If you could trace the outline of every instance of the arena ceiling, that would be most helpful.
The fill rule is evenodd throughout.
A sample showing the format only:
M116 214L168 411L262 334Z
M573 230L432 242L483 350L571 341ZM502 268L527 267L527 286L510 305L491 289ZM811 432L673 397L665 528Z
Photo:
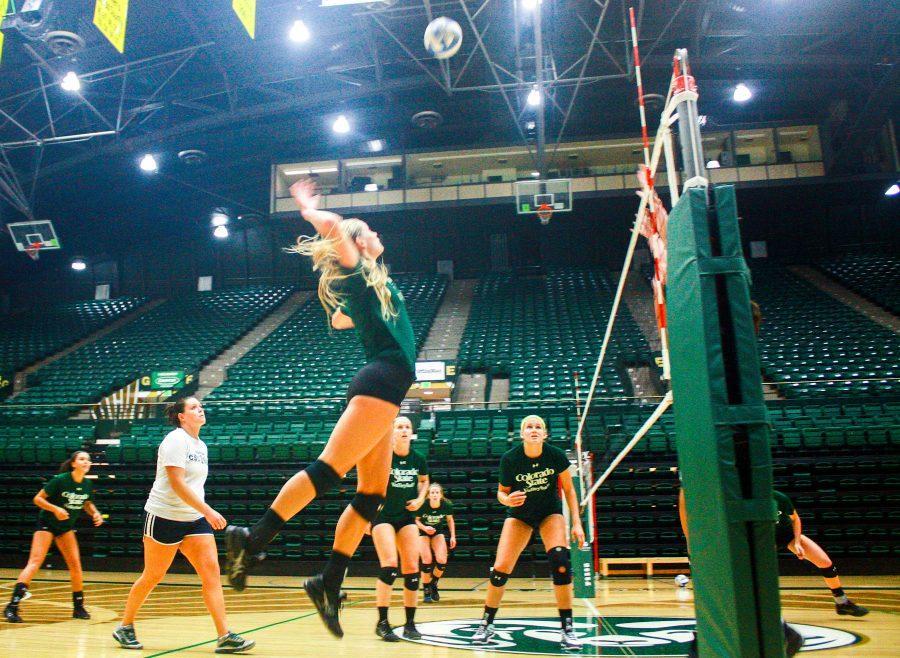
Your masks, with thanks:
M119 54L91 23L94 0L44 0L45 22L25 29L8 26L0 74L0 169L6 222L21 214L127 213L137 203L160 203L169 194L196 195L198 207L221 200L245 209L266 210L270 163L280 160L364 154L367 139L384 139L389 151L524 141L523 123L531 114L524 101L540 70L546 91L544 140L551 145L556 141L637 131L638 124L626 9L633 4L637 13L646 92L665 93L674 48L688 47L701 93L700 109L714 125L787 119L823 122L830 131L839 166L848 166L853 148L897 110L897 62L900 6L894 2L855 0L543 0L540 31L535 29L534 11L510 0L400 0L332 7L304 1L259 0L255 38L251 40L226 0L183 2L131 0L124 56ZM427 56L421 40L430 16L452 16L464 29L463 49L445 65ZM136 168L138 158L147 151L158 155L161 172L154 189ZM312 39L300 45L286 39L291 24L300 18L308 25ZM738 81L752 86L756 97L744 106L731 102L731 91ZM351 118L353 130L340 138L330 131L330 120L340 112ZM438 111L443 122L433 127L416 126L411 117L425 110ZM68 42L51 32L75 33L82 42L73 54L54 54ZM72 69L83 82L78 94L60 89L61 77ZM190 164L177 154L194 148L203 151L206 160Z

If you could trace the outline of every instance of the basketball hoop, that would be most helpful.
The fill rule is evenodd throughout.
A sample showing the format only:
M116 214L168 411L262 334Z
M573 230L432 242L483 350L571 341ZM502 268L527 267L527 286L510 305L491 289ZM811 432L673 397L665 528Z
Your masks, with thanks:
M544 203L539 206L536 213L540 220L541 225L548 225L552 216L553 212L553 207L548 204Z
M34 242L25 247L25 253L33 260L38 260L40 251L44 246L42 242Z

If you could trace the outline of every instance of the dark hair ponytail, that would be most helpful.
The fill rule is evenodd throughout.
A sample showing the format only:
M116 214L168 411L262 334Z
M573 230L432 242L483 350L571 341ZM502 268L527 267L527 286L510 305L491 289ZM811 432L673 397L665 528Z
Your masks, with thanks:
M72 468L72 464L79 454L90 454L86 451L82 450L76 450L64 461L60 465L58 473L64 473L71 472Z
M187 398L181 398L166 406L165 413L168 423L176 427L180 427L181 425L178 415L185 411Z

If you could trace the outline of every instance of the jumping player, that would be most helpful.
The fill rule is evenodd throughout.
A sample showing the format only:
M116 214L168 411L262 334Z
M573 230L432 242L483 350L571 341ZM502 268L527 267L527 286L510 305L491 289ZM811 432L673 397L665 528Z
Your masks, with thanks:
M250 528L231 526L226 532L228 578L234 589L244 590L248 572L265 557L263 551L288 520L305 508L313 499L336 487L351 468L356 467L358 476L357 493L336 524L332 554L322 573L307 580L303 585L329 631L338 638L343 636L339 618L342 596L340 589L351 557L370 523L374 521L385 498L392 455L392 426L405 396L414 379L416 352L415 340L402 294L389 277L385 266L378 260L385 250L377 234L359 219L344 219L338 214L318 209L319 198L312 180L297 181L290 190L303 216L318 232L318 238L299 238L292 251L311 257L314 270L320 273L318 292L321 303L332 318L332 326L339 329L355 328L363 346L367 362L351 381L347 392L348 403L320 457L304 470L291 477L261 519Z

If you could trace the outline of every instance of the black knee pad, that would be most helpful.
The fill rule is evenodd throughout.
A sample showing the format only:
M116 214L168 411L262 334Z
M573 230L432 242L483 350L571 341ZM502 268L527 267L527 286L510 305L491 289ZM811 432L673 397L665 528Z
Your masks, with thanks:
M381 567L380 572L379 570L378 580L384 583L389 586L392 586L396 579L398 575L397 567Z
M316 491L317 496L321 496L337 486L341 483L342 477L327 463L317 459L304 470L310 479Z
M498 570L492 568L490 576L490 584L496 587L503 587L507 582L510 576L510 574L498 571Z
M838 573L833 562L829 567L819 568L820 573L825 579L829 579L838 577Z
M352 499L350 504L356 512L366 520L370 522L374 521L383 505L384 497L378 494L369 494L357 492Z
M565 547L556 547L547 552L549 560L552 582L556 585L567 585L572 583L571 562L570 550Z
M447 564L445 563L436 562L434 566L434 570L437 571L441 571L443 572L446 568Z
M418 572L410 574L404 574L404 589L411 591L418 591L420 584L420 576Z
M433 571L435 567L434 563L429 563L421 565L421 572L424 573L431 574Z

